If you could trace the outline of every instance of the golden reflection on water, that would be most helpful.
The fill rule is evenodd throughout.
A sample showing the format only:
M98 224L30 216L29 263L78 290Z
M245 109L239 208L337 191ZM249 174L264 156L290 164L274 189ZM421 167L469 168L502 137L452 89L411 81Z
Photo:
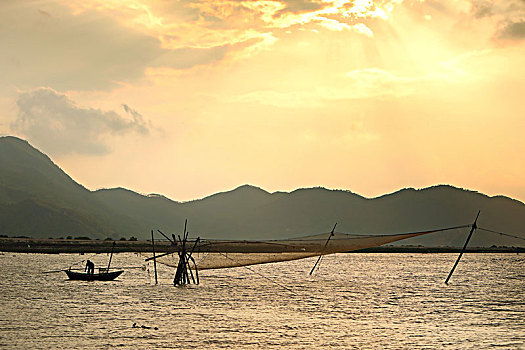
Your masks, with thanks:
M159 266L159 285L155 286L152 265L146 270L128 270L114 282L93 282L67 281L64 273L42 274L42 271L60 269L89 258L98 266L105 266L108 257L104 254L92 257L69 254L53 255L4 253L0 258L2 277L0 284L0 347L33 349L64 348L96 349L118 347L125 349L152 348L285 348L289 349L320 348L381 348L385 349L418 348L482 349L487 348L519 349L525 347L525 256L515 254L466 254L447 287L443 282L455 259L456 254L341 254L325 257L319 270L312 276L307 275L316 258L290 262L253 266L254 270L292 289L292 293L244 268L201 271L201 285L178 287L172 285L173 269ZM116 266L138 266L144 264L142 256L134 254L115 254L112 263Z

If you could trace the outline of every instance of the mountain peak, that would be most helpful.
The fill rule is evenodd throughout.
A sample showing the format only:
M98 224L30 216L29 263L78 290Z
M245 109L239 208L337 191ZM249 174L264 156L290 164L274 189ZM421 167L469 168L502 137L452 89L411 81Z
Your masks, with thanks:
M201 201L206 199L215 198L228 198L233 196L237 197L239 196L244 197L249 196L249 197L262 195L266 196L271 194L263 189L249 184L245 184L230 190L216 193L195 201Z
M45 154L34 147L27 141L13 136L4 136L0 138L0 165L0 175L5 185L14 188L25 187L32 189L27 194L36 196L38 194L44 192L48 192L48 188L52 188L51 184L64 188L64 186L71 186L81 190L86 190L84 187L77 183Z
M29 142L26 140L17 137L15 136L7 135L5 136L0 136L0 143L5 142L25 143L25 144L29 145Z
M232 190L233 191L245 191L258 192L262 192L268 194L270 193L259 187L252 185L248 184L244 184Z
M0 155L12 152L21 152L26 154L26 155L30 154L47 160L50 162L52 162L50 158L46 155L34 147L26 140L13 136L0 136Z

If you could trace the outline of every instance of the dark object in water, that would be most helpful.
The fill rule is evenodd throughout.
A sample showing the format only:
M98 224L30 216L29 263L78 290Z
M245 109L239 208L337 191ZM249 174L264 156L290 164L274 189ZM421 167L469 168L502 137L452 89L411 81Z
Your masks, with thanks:
M153 327L146 326L145 325L139 326L135 323L133 323L132 328L139 328L146 329L150 329ZM158 330L158 327L155 326L155 327L152 328L155 330Z
M77 272L69 270L64 270L71 281L72 280L95 281L95 280L102 281L110 281L116 279L120 274L124 272L123 270L109 272L97 273L90 274L82 272Z

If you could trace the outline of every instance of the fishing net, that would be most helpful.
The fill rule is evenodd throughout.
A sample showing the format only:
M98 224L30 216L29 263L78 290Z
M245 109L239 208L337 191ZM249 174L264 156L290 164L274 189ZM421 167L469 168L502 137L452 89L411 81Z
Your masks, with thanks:
M195 247L192 254L195 264L191 263L190 267L194 270L196 264L198 270L227 268L301 259L310 257L358 250L377 246L405 239L448 229L388 235L359 235L339 233L326 233L317 235L285 240L249 241L205 240L199 241ZM157 258L158 262L169 266L176 267L179 260L176 246L174 252ZM187 249L191 251L193 243L189 241ZM151 253L143 253L149 257L153 257Z

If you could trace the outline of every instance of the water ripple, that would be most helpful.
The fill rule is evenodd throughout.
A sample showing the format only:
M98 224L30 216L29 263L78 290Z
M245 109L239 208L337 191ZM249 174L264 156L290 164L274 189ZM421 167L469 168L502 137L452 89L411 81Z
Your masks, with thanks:
M252 269L292 289L292 293L243 268L200 272L201 286L172 287L173 269L159 266L159 285L153 285L152 270L128 270L115 282L88 282L68 281L62 273L41 275L40 271L58 269L81 260L84 256L70 255L8 254L0 255L0 266L4 276L0 283L0 347L41 349L58 348L100 349L105 348L137 349L144 348L276 349L335 348L358 349L440 348L447 349L521 349L525 347L525 258L510 254L466 254L448 286L443 281L455 259L456 254L338 254L325 260L314 276L307 275L315 259L256 266ZM116 254L112 260L119 266L142 265L144 260L136 254ZM107 255L97 255L92 260L99 266L105 266ZM132 328L134 323L147 328Z

